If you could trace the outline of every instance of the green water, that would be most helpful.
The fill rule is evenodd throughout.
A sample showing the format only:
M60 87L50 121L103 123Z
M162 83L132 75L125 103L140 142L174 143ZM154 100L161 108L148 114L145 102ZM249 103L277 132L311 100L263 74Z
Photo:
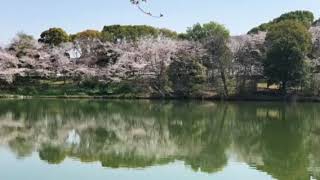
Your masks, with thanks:
M273 103L226 103L183 101L112 101L71 100L0 100L0 180L113 180L192 180L261 179L298 180L320 179L320 104L305 103L297 104Z

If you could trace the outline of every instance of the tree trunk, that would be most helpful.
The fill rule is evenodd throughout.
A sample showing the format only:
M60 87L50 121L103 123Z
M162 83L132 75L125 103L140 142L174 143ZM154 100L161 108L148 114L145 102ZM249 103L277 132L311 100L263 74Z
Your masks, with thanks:
M288 82L284 81L283 80L281 88L281 92L284 96L287 92L287 83Z
M224 96L228 96L229 95L228 90L226 79L225 73L223 69L221 69L221 76L223 84L224 92Z

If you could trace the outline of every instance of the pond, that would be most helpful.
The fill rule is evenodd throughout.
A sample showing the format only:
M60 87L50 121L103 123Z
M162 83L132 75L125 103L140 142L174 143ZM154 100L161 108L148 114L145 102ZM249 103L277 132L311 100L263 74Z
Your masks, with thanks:
M138 100L134 101L120 100L39 100L0 100L0 180L103 180L107 179L126 180L199 180L270 179L289 180L320 179L320 104L306 103L289 104L272 102L266 103L242 102L222 103L206 101L156 101Z

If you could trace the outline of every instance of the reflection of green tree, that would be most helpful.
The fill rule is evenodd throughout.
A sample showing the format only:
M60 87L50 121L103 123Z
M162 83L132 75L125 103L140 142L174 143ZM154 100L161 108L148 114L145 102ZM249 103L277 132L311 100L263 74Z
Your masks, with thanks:
M306 142L309 138L308 135L309 130L308 129L314 125L316 119L314 119L315 112L309 104L288 105L280 103L265 103L261 105L255 104L256 108L253 108L246 104L239 106L239 112L236 113L238 120L236 125L237 129L232 131L234 145L238 155L250 165L257 168L262 171L266 172L277 179L309 179L309 166L308 151L309 147Z
M313 135L311 141L311 143L307 145L310 145L310 169L312 176L316 179L320 179L320 145L320 136L318 135Z
M10 148L19 156L17 157L22 157L20 158L26 157L32 154L33 150L33 146L32 142L31 142L27 139L23 137L16 137L16 138L10 141L9 144Z
M294 112L283 109L281 112L281 119L276 120L272 122L267 123L263 128L261 138L263 146L262 149L264 164L260 169L267 172L276 178L280 180L309 179L308 166L308 157L307 150L303 143L303 137L301 133L300 127L302 125L300 119L298 119Z
M221 171L227 164L227 157L225 153L226 149L225 150L226 147L224 143L219 143L217 144L211 144L211 146L209 147L205 147L208 149L205 149L198 154L192 154L184 159L185 163L190 165L192 169L196 171L200 170L203 172L211 173Z
M112 154L103 154L99 157L102 165L103 167L120 168L142 168L152 166L154 165L167 164L173 161L173 159L171 158L156 159L155 157L153 158L147 158L143 156L138 156L133 153L131 154L126 154L122 155L114 153L110 153Z
M101 127L96 128L98 129L88 129L88 132L86 133L93 135L93 137L92 141L95 142L105 144L107 144L105 143L109 144L115 141L116 141L117 138L115 133L114 132L110 132L103 128Z
M232 113L228 104L222 104L213 108L209 106L209 111L205 111L205 107L198 108L194 106L185 107L178 109L178 112L174 111L176 117L173 119L180 119L182 123L178 124L176 123L170 126L171 137L180 145L182 149L187 149L186 155L180 158L187 164L196 171L201 170L201 171L210 173L220 171L227 163L227 157L225 153L230 144L230 132L228 132L228 121L232 120ZM198 146L198 150L194 148Z
M57 147L50 145L45 145L40 149L39 153L40 159L45 161L49 163L50 164L58 164L62 162L63 162L66 157L66 152L65 154L64 150L59 147Z
M70 146L68 152L70 153L67 155L78 158L83 162L90 162L99 161L100 157L99 152L102 151L105 146L108 146L114 144L118 140L115 133L107 130L101 127L97 127L99 128L89 128L81 132L80 136L81 140L80 144L77 146Z
M316 117L320 117L318 105L312 104L299 104L291 106L280 103L224 103L172 101L97 101L81 100L77 101L49 100L5 100L0 102L0 120L10 120L20 125L16 127L4 126L5 133L0 133L0 138L6 134L10 137L9 146L19 157L25 157L40 144L44 144L39 151L40 158L49 163L61 163L66 156L79 159L83 162L90 162L99 161L103 166L115 168L122 167L133 168L146 167L180 160L184 162L194 170L210 173L220 171L226 166L228 159L227 151L236 154L237 158L258 169L266 172L278 179L306 179L309 174L317 175L316 167L319 167L320 157L320 139L317 133L320 128L320 123ZM66 137L69 131L75 129L82 141L75 144L66 144ZM310 166L312 172L308 172Z

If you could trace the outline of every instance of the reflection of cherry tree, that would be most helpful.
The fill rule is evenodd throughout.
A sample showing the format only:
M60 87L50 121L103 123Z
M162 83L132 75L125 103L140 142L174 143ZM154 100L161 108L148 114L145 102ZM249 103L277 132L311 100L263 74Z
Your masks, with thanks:
M0 101L0 145L8 144L12 152L23 158L38 150L41 159L49 163L61 163L65 157L72 157L85 162L96 161L107 167L126 167L131 168L152 166L158 164L165 164L179 159L196 171L212 173L222 170L227 164L230 152L238 160L280 179L293 179L292 175L298 179L305 179L311 173L314 177L319 177L319 130L320 124L317 119L319 115L318 106L307 104L288 106L281 104L263 104L259 105L247 103L241 104L190 103L182 102L163 103L144 101L104 101L59 101L53 100L13 101ZM70 142L70 136L74 136L74 140Z
M184 103L179 105L143 102L136 104L117 102L104 103L100 102L84 103L64 102L39 103L40 101L22 102L19 107L26 107L17 111L11 108L13 102L0 103L0 107L7 106L0 113L0 131L5 133L0 135L1 144L10 144L10 149L20 157L28 156L31 152L38 151L41 159L49 163L61 163L65 157L73 157L85 162L99 161L105 167L126 167L130 168L151 166L157 164L166 164L178 159L184 161L194 169L206 172L214 172L223 168L227 160L224 153L229 141L221 140L212 145L212 138L212 134L219 131L206 129L211 122L209 117L216 112L211 112L212 103L198 107ZM70 134L77 134L77 143L69 143ZM211 152L216 152L213 157ZM66 111L61 107L67 107ZM91 111L85 111L88 107ZM223 112L222 117L227 114ZM47 117L46 121L42 120Z

